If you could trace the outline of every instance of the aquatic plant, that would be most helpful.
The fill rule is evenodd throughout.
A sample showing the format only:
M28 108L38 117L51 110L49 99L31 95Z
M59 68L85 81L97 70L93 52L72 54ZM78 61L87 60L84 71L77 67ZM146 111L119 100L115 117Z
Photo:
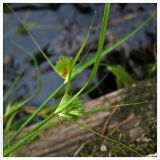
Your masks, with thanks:
M110 53L114 49L129 39L147 24L152 20L156 13L155 12L146 20L136 28L136 29L120 40L115 44L107 49L104 50L104 43L108 22L110 10L110 4L105 4L105 6L103 18L101 28L97 53L94 58L86 62L80 64L76 64L78 59L84 48L87 42L92 26L93 19L91 23L90 27L87 33L81 46L74 59L69 57L62 56L57 62L55 67L50 60L40 47L38 43L29 30L23 26L31 38L33 42L47 61L51 68L63 78L64 82L54 91L51 94L37 109L33 114L28 117L26 121L4 142L4 156L8 156L14 152L18 148L34 138L42 131L46 128L54 126L62 122L54 119L55 116L59 115L62 119L78 125L95 134L107 140L120 145L132 151L141 156L142 155L130 147L120 142L110 138L101 134L89 127L79 122L79 118L86 115L96 112L118 106L105 106L97 108L87 112L85 112L84 104L80 101L80 96L82 93L93 81L96 75L102 57ZM22 131L37 115L41 111L42 111L49 102L54 99L56 95L66 84L65 92L60 102L57 107L50 115L40 122L23 136L22 138L15 142L14 141L15 139ZM72 80L78 76L81 71L93 64L94 64L92 71L87 81L81 89L74 95L70 95L69 91L70 89L70 84ZM123 70L124 69L119 69L119 72L128 77L129 82L133 81L129 77ZM18 47L22 49L23 51L28 53L28 50L22 47L19 44L15 43ZM9 5L7 5L9 9L13 12L19 21L22 22L19 18ZM26 102L24 104L16 107L16 111L22 107ZM137 105L140 104L148 102L140 102L138 103L132 103ZM112 71L119 77L116 73L112 67ZM125 104L121 105L125 107ZM11 121L10 124L11 126Z

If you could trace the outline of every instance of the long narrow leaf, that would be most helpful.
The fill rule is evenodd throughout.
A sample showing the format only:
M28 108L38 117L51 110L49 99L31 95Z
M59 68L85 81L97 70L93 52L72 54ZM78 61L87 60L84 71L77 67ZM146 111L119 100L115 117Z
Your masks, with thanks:
M9 141L11 141L15 139L15 138L24 128L39 112L46 106L51 99L53 99L54 96L55 98L55 96L61 89L64 85L64 83L62 83L60 87L49 96L45 102L41 104L35 112L27 119L25 123L23 123L23 124L17 131L10 139ZM87 35L85 37L81 47L80 48L76 57L73 63L75 64L78 58L82 52L88 39L91 29L94 19L94 16L93 18L90 25L89 30L87 33ZM25 51L25 52L29 53L29 51L20 45L16 43L17 46ZM74 68L74 65L73 66Z
M35 137L36 136L38 135L41 130L45 129L46 128L44 127L43 124L46 123L47 120L47 123L49 118L55 116L53 115L54 114L50 115L51 116L47 118L43 123L41 122L34 128L22 138L17 142L15 144L4 150L4 156L7 156L11 153L16 149L26 143L31 139ZM53 125L52 123L52 126L56 125L60 123L60 121L55 121ZM44 128L42 128L40 127L43 126ZM47 129L48 126L46 126Z
M55 112L56 113L58 113L62 111L63 110L75 100L94 79L96 75L96 73L98 69L102 53L104 43L105 35L106 30L109 17L110 8L110 4L105 4L104 14L102 24L100 35L99 46L98 44L98 49L95 62L93 69L90 76L88 80L79 92L77 93L69 100L60 107L57 108Z
M128 146L118 141L108 137L101 134L89 127L79 122L75 122L73 121L72 123L76 124L85 129L93 133L94 134L99 136L105 139L106 140L107 140L113 143L118 144L122 146L135 153L140 156L142 156L140 153Z
M105 33L108 20L110 7L110 4L106 4L105 6L104 16L105 18L104 17L102 23L102 27L101 34L99 34L103 37L100 38L99 47L101 49L98 49L97 58L98 59L96 64L95 65L95 66L88 81L85 86L85 87L84 87L72 98L70 99L72 100L67 101L64 105L60 110L62 110L67 106L73 102L78 96L86 87L91 81L92 80L93 80L100 61L100 59L102 52L104 41L103 35L104 37L105 35ZM11 138L9 141L12 141L23 129L26 124L28 124L28 123L33 117L35 113L34 114L33 113L29 119L27 119L27 120L20 128ZM32 129L34 130L31 131L33 131L40 128L41 127L47 123L53 116L54 115L58 113L56 112L52 114L51 115L41 122L39 126ZM17 146L15 147L14 147L10 150L8 152L8 149L5 150L5 155L7 155L18 147L20 146L16 144L22 144L18 141L14 146ZM23 137L26 141L27 134L28 135L33 132L29 132L30 133L28 133ZM43 107L43 103L42 105L38 108L42 108ZM43 102L45 103L48 101ZM48 100L50 98L49 96ZM105 15L106 14L107 12L107 15Z
M52 98L53 97L61 90L64 84L61 84L49 97L45 100L33 114L23 123L20 127L13 135L14 136L12 136L5 142L8 143L7 141L11 142L12 141L16 138L17 134L18 136L20 132L24 129L27 124L29 124L30 121L44 108ZM4 146L5 148L5 143Z
M93 23L95 16L94 14L94 17L93 17L88 31L86 36L85 37L85 38L79 50L76 55L76 57L75 57L73 62L71 66L71 68L68 79L66 88L64 96L66 96L68 93L70 85L71 77L73 68L74 68L77 61L85 46L87 42L89 35L90 34Z
M11 92L13 89L18 83L21 79L22 77L21 73L20 75L18 75L12 84L4 95L3 99L3 103L5 103L7 99L11 93Z
M106 66L110 72L112 72L115 76L118 84L120 85L118 86L119 88L128 86L132 85L135 81L134 80L124 68L120 65L114 66L116 65L112 66L114 65L106 65Z
M24 28L32 40L33 42L40 52L44 57L47 61L52 69L55 70L55 68L53 64L52 63L43 50L42 50L37 41L30 31L28 30L26 26L17 15L11 7L7 4L6 4L9 9L10 9L17 19L21 24Z
M85 114L89 114L97 112L106 110L115 108L122 107L134 106L141 105L147 103L149 103L149 101L145 101L141 102L135 102L123 104L111 105L107 106L103 106L95 108L91 110L85 112Z
M150 18L148 18L143 22L134 30L128 34L123 38L121 39L116 43L112 46L108 48L103 51L102 56L103 57L107 55L116 48L128 40L132 37L138 32L146 25L156 16L156 12L154 12L148 17ZM86 68L90 66L95 63L96 59L96 57L95 57L90 60L81 64L81 66L80 66L73 71L73 78L75 77Z
M4 119L5 119L9 116L11 115L18 110L23 106L29 101L37 95L39 94L42 88L42 81L40 72L37 61L33 55L31 55L33 54L27 51L29 50L27 50L19 44L15 42L13 42L14 44L15 45L24 51L24 52L30 56L30 57L34 62L34 63L36 70L36 75L38 79L38 87L36 91L36 92L33 93L30 97L26 98L23 100L12 105L13 106L9 108L12 108L4 115Z

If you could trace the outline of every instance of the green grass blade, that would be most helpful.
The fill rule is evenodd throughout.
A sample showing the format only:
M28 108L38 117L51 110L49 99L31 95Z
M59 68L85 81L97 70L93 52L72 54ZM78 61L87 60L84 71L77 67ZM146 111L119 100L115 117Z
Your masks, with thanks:
M45 121L41 122L35 127L30 131L23 137L17 142L8 148L4 149L4 156L7 156L11 153L16 149L26 143L31 139L35 138L35 136L37 136L41 130L42 131L44 129L49 127L48 125L47 127L46 121L47 123L49 118L50 120L54 115L55 114L51 114L48 118L45 119ZM52 126L54 126L62 122L58 121L54 121L56 122L52 123ZM44 124L46 124L46 128L44 125ZM43 126L43 129L42 127Z
M9 140L9 142L13 140L24 128L28 122L30 122L31 119L44 107L48 101L48 100L52 100L49 98L53 97L51 95L38 109L35 113L30 116L27 120L17 131ZM105 19L103 18L102 26L102 30L101 31L103 34L100 35L105 36L103 31L107 29L103 26L106 26L108 19L105 14L108 11L107 17L108 15L109 17L109 12L108 10L110 9L110 4L106 4L108 5L105 5L105 9L104 16L107 18ZM85 88L84 86L83 89L80 90L76 96L64 104L65 105L64 108L74 101L78 96ZM101 57L102 52L100 52L103 46L102 45L104 42L103 43L104 39L104 38L101 37L100 44L101 49L99 49L99 52L97 54L98 59L97 63L99 63L100 59L98 58ZM42 127L44 125L53 117L51 113L51 115L49 116L44 120L39 124L41 124L40 127ZM10 149L8 152L8 148L6 149L5 154L6 155L13 151L15 149L13 146L12 151ZM94 79L95 71L91 74L92 79L90 78L89 81L90 82L92 81L90 80ZM96 64L95 63L96 67L94 67L94 71L95 70L99 68L97 66L100 64ZM20 143L19 141L13 145L19 147L18 143ZM58 92L60 88L61 89L62 86L63 88L63 84L57 89L57 93ZM25 140L27 139L26 137L28 136L24 136ZM56 112L52 114L58 114ZM35 128L37 127L33 128L35 130L38 128ZM56 93L54 92L53 94L55 95Z
M52 95L51 93L51 95L45 102L47 103L43 103L31 116L31 117L28 118L30 119L27 119L26 123L25 123L21 126L17 132L11 139L11 141L18 135L31 120L40 112L51 99L53 99L53 98L64 85L63 83ZM73 67L84 48L89 36L91 29L92 24L94 19L94 17L93 17L89 30L85 38L83 43L82 44L81 48L79 50L75 59L73 63ZM22 49L26 52L29 53L28 50L27 50L23 47L16 43L17 46Z
M21 79L22 78L22 74L21 74L19 75L18 75L10 87L4 95L3 99L3 103L5 103L11 93L13 89L18 83Z
M7 135L9 131L14 118L15 118L16 113L13 113L9 119L4 129L4 133L3 131L4 135Z
M34 95L32 95L24 100L23 100L20 102L18 102L14 104L13 105L12 107L7 114L4 115L4 121L7 120L5 130L4 129L5 133L8 133L11 125L14 119L15 115L16 115L18 110L22 107L30 100L36 96L36 95L40 93L42 86L41 76L40 73L39 69L38 64L34 56L29 52L27 52L27 50L17 43L15 42L13 42L15 45L27 53L33 61L36 69L36 75L38 78L38 87L35 93L32 94ZM11 141L7 141L9 142L5 143L5 145L8 143L9 148L10 146ZM8 118L9 116L9 120Z
M77 69L78 67L82 65L83 62L87 56L93 46L92 43L88 48L86 52L83 56L78 64L74 67L73 71ZM72 80L74 78L72 75Z
M32 40L33 42L40 52L44 57L47 61L52 69L55 70L54 66L50 60L41 48L35 38L32 34L27 28L26 26L17 15L13 9L7 4L6 3L7 6L13 13L17 19L22 25Z
M96 85L93 86L87 90L83 92L80 96L85 95L83 94L88 94L94 90L101 84L102 84L103 80L104 81L108 74L108 72L106 72Z
M9 110L11 111L6 114L8 115L4 115L4 118L6 118L18 110L23 106L29 101L37 95L39 94L42 88L42 81L40 72L37 61L33 55L26 49L16 42L13 41L13 44L17 46L17 47L21 49L27 54L28 54L33 61L36 69L36 75L38 79L38 87L35 93L34 93L29 97L25 99L20 102L17 103L12 106L15 106L11 108L13 109Z
M106 65L106 66L110 72L113 72L111 73L115 75L113 76L115 76L118 83L119 84L121 85L118 87L122 88L120 87L126 87L132 85L134 82L135 84L135 81L124 68L120 65L115 65L117 66L113 65L115 66L111 65Z
M53 114L48 117L47 118L44 122L40 122L39 124L23 137L22 138L19 142L18 140L18 144L15 144L10 147L12 148L9 148L5 149L4 154L4 156L7 156L8 155L17 148L21 146L22 145L30 139L36 136L38 132L39 133L42 130L46 128L48 128L52 126L54 126L54 124L46 124L45 122L46 122L48 122L52 117L53 119L54 114ZM97 108L91 110L87 112L84 112L87 114L85 115L97 112L106 110L107 109L111 109L117 107L123 107L131 105L140 105L146 103L148 103L148 101L143 102L134 103L126 104L121 104L110 106L104 106ZM110 140L115 143L118 142L112 139ZM100 135L97 135L103 137L101 138L105 138L107 137ZM129 147L121 143L120 145L123 145L125 147ZM88 131L91 131L92 132L93 130L90 127L89 129L91 129L91 130ZM76 123L78 122L73 122L72 120L72 123ZM58 125L61 122L57 122ZM135 152L135 150L132 150L133 152ZM81 126L81 127L85 127L83 126L85 125ZM131 149L132 148L127 148L130 149L131 151ZM88 129L88 127L87 126L87 131ZM97 133L98 132L94 133L97 134ZM118 143L120 143L119 141ZM108 139L108 136L107 138Z
M102 53L104 43L105 35L106 30L109 17L110 8L110 4L105 4L104 15L103 17L101 30L100 34L100 38L99 42L98 49L95 62L93 69L90 76L88 80L79 92L75 94L72 98L62 105L56 109L55 113L57 113L57 114L61 112L62 111L75 100L94 79L96 75L100 61Z
M88 31L80 48L76 55L76 57L75 57L73 62L71 66L71 68L68 79L66 88L64 96L66 96L67 95L69 91L71 78L72 74L72 71L75 66L77 61L81 54L84 49L85 46L88 40L88 38L90 34L92 27L95 16L95 14L93 17Z
M100 34L99 43L98 47L97 54L94 67L93 68L91 75L88 81L88 83L92 82L94 79L96 75L99 65L101 58L102 53L104 45L105 36L106 34L107 26L109 18L110 8L110 4L105 4L105 8L103 17L101 30Z
M7 144L7 141L11 142L12 141L16 138L17 134L18 136L20 132L25 128L27 124L29 124L34 117L47 105L50 100L52 100L53 97L61 90L64 85L65 84L61 84L47 99L43 102L35 112L31 115L30 116L20 127L13 135L13 136L10 137L6 142ZM5 147L5 144L4 145Z
M157 71L157 63L154 63L150 64L147 75L147 77L150 77L156 75Z
M12 41L13 44L20 49L24 51L24 54L25 52L28 56L29 54L29 57L33 60L36 70L36 76L39 82L38 81L38 86L37 91L32 95L37 95L39 92L40 94L40 92L42 89L42 80L40 71L37 60L36 59L33 54L21 45L18 43L14 41Z
M101 39L99 43L99 47L97 55L95 59L94 61L94 59L90 62L88 63L92 63L90 65L94 63L95 61L96 63L94 65L91 75L89 79L83 88L70 100L65 104L63 105L63 109L68 106L71 102L74 102L72 101L80 95L80 94L86 87L94 78L96 74L99 64L100 60L102 56L108 54L105 52L102 53L101 48L103 49L103 41L104 31L103 33L105 26L104 28L105 22L105 20L103 20L101 33L102 35L103 36L99 39ZM24 138L22 142L18 141L14 146L18 146L16 148L21 144L25 142L30 135L38 130L42 127L52 118L52 113L48 118L43 121L42 121L40 126L38 127L40 128L33 128L35 129L31 131L33 132L28 133L27 135L22 138ZM15 148L13 147L11 151L10 148L8 152L8 150L5 151L5 155L6 155L12 152ZM107 13L108 9L109 11L110 5L105 5L105 13ZM118 42L118 46L120 45ZM51 95L50 97L47 99L50 99ZM127 39L123 40L126 41L126 40ZM123 43L122 41L121 43ZM62 85L63 87L63 84ZM45 102L46 104L46 101Z
M148 18L143 22L134 30L128 34L123 38L116 43L112 46L108 48L103 51L102 56L103 57L107 55L116 48L120 46L122 44L128 40L132 37L138 32L146 25L156 16L156 12L154 12L148 17L150 18ZM73 71L73 77L75 77L86 68L90 66L95 63L96 59L96 57L95 57L90 60L86 62L85 62L80 66Z
M23 106L30 100L34 97L31 96L19 102L17 102L14 104L13 104L11 109L7 112L5 112L4 117L4 121L15 112L21 108Z
M89 114L97 112L106 110L116 108L122 107L135 106L147 103L149 103L149 101L144 101L142 102L136 102L132 103L120 104L115 105L103 106L95 108L91 110L85 112L85 114Z
M10 130L11 126L16 115L16 113L13 113L9 118L6 125L4 131L3 129L3 134L4 136L8 134ZM8 143L8 147L10 147L10 145L12 144Z
M96 135L97 135L105 139L106 140L107 140L113 143L118 144L122 146L135 153L140 156L143 156L135 150L128 146L118 141L108 137L101 134L89 127L79 122L74 122L74 121L71 123L76 124L85 129L95 134Z

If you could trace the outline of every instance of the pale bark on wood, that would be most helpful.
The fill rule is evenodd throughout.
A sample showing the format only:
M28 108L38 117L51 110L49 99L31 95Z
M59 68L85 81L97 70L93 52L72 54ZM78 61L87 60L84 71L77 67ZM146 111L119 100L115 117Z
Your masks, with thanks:
M146 101L146 100L151 102L141 105L124 107L120 108L120 112L117 113L111 121L108 130L108 134L116 127L118 123L124 120L130 115L132 114L132 120L123 126L124 121L116 130L121 130L126 131L126 134L131 141L141 141L145 140L140 138L145 134L147 129L151 130L149 125L145 127L141 126L141 122L146 121L144 120L147 116L150 123L154 118L154 123L152 127L155 127L154 130L156 133L156 92L157 94L156 87L156 78L153 79L145 80L136 84L135 84L130 87L119 90L96 99L89 102L85 104L87 110L105 105L109 105L125 103L130 103ZM16 152L21 156L68 156L72 152L74 153L80 146L83 143L87 141L95 138L94 134L74 124L68 122L64 122L64 123L56 126L52 128L47 129L36 138L32 143L27 145L23 147ZM80 120L83 123L95 129L100 132L101 132L105 121L110 114L111 110L107 110L92 114ZM24 130L20 137L29 130L34 126L30 126Z

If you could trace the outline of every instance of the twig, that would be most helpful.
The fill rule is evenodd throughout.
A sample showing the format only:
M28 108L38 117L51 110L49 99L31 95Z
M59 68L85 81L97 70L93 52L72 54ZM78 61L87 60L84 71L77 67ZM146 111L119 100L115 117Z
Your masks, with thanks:
M136 115L132 114L130 115L125 119L122 121L114 128L109 132L109 135L113 135L119 128L133 120L135 117L135 116Z
M109 116L105 122L105 124L104 125L101 133L104 135L107 133L109 125L113 116L114 115L118 112L119 112L120 109L118 108L114 108L109 115Z
M74 152L73 157L76 157L80 151L81 151L88 142L89 141L86 142L81 144L79 148Z

